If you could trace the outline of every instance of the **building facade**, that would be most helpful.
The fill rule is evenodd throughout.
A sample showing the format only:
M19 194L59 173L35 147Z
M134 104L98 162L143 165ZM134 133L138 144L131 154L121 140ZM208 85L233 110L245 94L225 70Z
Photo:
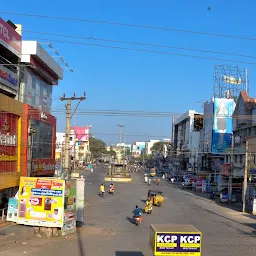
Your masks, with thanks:
M142 153L145 150L146 144L145 142L134 142L132 146L132 155L134 158L138 158Z
M26 174L24 167L25 161L25 154L24 150L26 146L24 139L24 133L26 126L24 117L25 115L25 109L23 105L17 101L19 96L19 73L20 71L18 63L20 62L21 52L21 38L20 34L16 32L17 27L10 21L5 22L4 20L0 18L0 96L0 196L12 196L15 191L15 189L19 184L19 178Z
M246 141L255 138L256 134L256 98L250 98L246 92L242 91L239 96L233 117L233 136L234 140L233 155L233 160L230 155L226 157L226 164L232 164L232 176L235 178L242 178L244 175L245 161ZM252 156L251 158L254 160L256 151L253 151L256 147L251 144L249 151ZM255 165L256 158L251 164L251 165Z
M183 171L192 170L196 171L198 167L198 158L200 139L200 131L203 127L203 115L193 110L190 110L175 120L173 124L173 132L174 136L173 140L174 142L173 149L176 154L176 158L174 162L175 168Z

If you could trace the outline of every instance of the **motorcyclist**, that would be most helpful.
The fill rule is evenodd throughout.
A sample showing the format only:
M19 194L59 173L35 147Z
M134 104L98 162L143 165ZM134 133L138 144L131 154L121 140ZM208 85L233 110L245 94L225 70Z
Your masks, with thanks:
M105 193L105 187L103 183L100 187L100 193L103 194Z
M110 193L114 193L115 189L114 184L112 182L109 186L109 191Z
M140 207L139 209L137 204L136 207L133 212L134 218L139 217L142 215Z

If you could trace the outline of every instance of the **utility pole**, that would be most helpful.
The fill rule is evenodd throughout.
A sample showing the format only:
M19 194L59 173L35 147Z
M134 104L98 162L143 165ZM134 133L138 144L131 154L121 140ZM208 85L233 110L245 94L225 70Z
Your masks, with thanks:
M230 164L231 162L230 171L228 185L228 191L229 199L229 203L233 202L232 201L232 187L233 171L233 167L234 151L234 136L232 136L232 142L231 155Z
M121 122L120 124L118 124L119 129L120 127L120 137L119 142L121 148L121 146L122 132L122 129L124 126Z
M244 176L243 189L243 207L242 211L245 212L246 208L246 199L247 185L247 181L248 165L248 153L249 149L248 140L246 140L246 145L245 160Z
M84 92L84 96L80 97L76 97L75 92L73 97L65 97L65 93L60 99L62 101L67 101L66 108L66 124L65 141L65 145L64 166L65 176L69 178L71 177L70 160L70 122L72 117L76 110L78 106L81 101L86 99L86 95ZM71 101L73 101L74 100L79 100L79 101L72 115L71 114ZM75 159L74 160L75 162Z

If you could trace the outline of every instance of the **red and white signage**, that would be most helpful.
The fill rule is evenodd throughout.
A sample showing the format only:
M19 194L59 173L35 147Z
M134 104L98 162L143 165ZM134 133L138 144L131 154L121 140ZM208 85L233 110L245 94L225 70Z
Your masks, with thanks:
M21 42L22 40L20 35L7 23L2 19L0 17L0 44L1 44L7 48L12 52L18 56L20 56L21 52Z
M82 142L85 142L89 140L89 127L83 127L73 126L75 127L71 127L71 131L72 129L75 134L77 139Z

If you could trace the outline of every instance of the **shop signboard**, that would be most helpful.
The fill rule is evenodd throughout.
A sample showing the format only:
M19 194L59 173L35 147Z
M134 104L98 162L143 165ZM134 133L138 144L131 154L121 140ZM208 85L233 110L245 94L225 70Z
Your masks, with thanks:
M21 52L21 36L7 23L1 18L0 19L0 43L12 52L18 56L20 56Z
M162 255L176 256L181 255L186 256L184 255L197 256L201 256L201 248L202 234L199 232L156 232L155 235L155 249L154 254L155 256Z
M0 69L0 84L1 84L10 88L16 91L17 91L18 87L18 75L13 72L5 67L4 65L2 66L1 64Z
M64 218L64 204L65 180L45 178L21 177L20 181L18 207L18 218L17 223L20 224L37 226L54 227L62 227Z

